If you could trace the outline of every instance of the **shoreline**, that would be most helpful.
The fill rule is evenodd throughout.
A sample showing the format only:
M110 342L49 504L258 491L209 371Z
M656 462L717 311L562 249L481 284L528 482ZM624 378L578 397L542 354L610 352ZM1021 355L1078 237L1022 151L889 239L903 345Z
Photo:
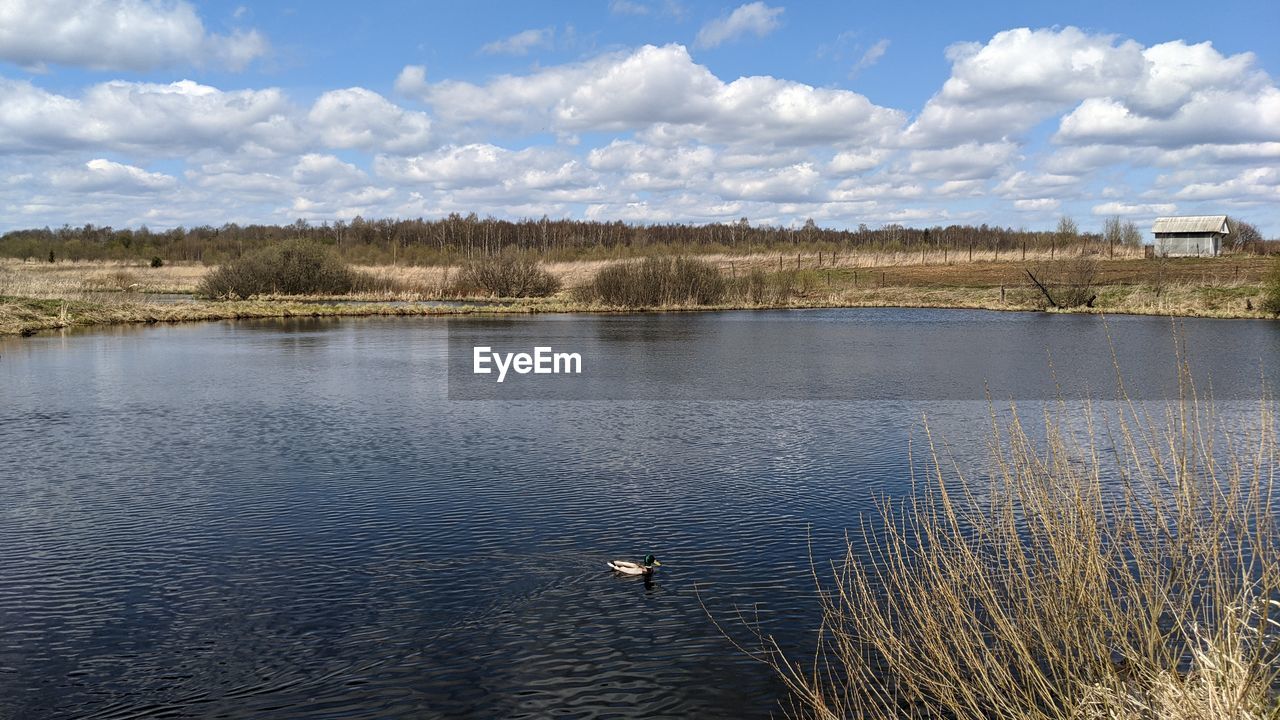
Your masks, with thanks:
M702 306L608 307L561 298L455 301L456 305L424 304L437 301L420 301L390 300L297 298L241 301L202 301L159 303L128 299L118 303L76 299L0 297L0 336L29 336L46 331L99 326L199 322L225 320L315 317L438 316L478 315L591 314L642 314L647 313L751 311L818 309L899 308L975 310L1087 315L1125 315L1221 319L1275 320L1270 314L1227 307L1153 307L1100 305L1092 308L1048 309L1017 301L991 301L988 288L946 288L931 293L922 288L883 288L884 292L868 291L857 297L798 298L789 302L752 304L736 303Z
M758 272L787 291L752 301L740 296L726 302L703 306L611 307L578 300L573 289L586 285L607 262L593 260L547 264L565 289L547 298L458 297L448 290L458 268L438 266L358 266L385 283L385 289L339 296L273 296L241 301L206 300L192 296L210 267L192 264L152 267L98 262L31 263L0 259L0 335L26 335L65 328L263 318L389 316L437 316L477 314L706 312L732 310L772 310L822 308L917 308L1239 319L1271 319L1277 316L1260 311L1266 279L1276 260L1251 256L1151 260L1133 257L1097 258L1091 282L1094 307L1048 308L1045 296L1028 281L1028 269L1065 279L1069 261L981 259L965 262L900 254L851 253L838 258L800 253L790 257L775 254L705 256L728 279Z

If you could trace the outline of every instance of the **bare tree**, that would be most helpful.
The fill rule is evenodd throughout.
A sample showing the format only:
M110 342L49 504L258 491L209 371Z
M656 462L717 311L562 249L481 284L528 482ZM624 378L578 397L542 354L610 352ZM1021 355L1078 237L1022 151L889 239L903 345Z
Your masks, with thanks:
M1124 245L1136 247L1142 245L1142 234L1137 225L1132 221L1125 221L1121 228L1121 241Z
M1068 242L1078 236L1079 232L1078 226L1075 221L1068 216L1062 216L1059 220L1056 231L1059 239Z
M1109 253L1113 255L1116 244L1122 244L1124 228L1121 218L1117 215L1108 218L1104 221L1103 230L1103 239L1109 249Z
M1263 240L1261 233L1255 226L1248 222L1228 217L1228 234L1224 243L1234 251L1238 252L1249 248L1258 246Z

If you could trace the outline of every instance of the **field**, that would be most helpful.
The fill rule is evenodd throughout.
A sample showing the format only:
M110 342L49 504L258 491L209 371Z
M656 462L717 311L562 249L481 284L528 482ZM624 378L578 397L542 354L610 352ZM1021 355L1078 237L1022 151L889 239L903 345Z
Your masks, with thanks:
M1114 257L1097 255L1086 258L1041 252L1020 253L966 252L761 253L700 255L733 282L754 273L785 284L786 294L766 301L729 300L706 308L915 306L1023 310L1053 309L1027 275L1031 271L1050 289L1080 281L1071 275L1085 272L1094 303L1071 310L1081 312L1248 318L1267 317L1259 308L1264 278L1273 261L1252 255L1215 258L1144 259L1131 249ZM176 296L193 294L209 267L196 264L171 264L160 267L114 262L29 262L0 260L0 335L72 326L124 322L166 322L223 318L334 314L433 314L459 311L435 306L345 305L303 304L299 298L256 298L251 302L216 302ZM453 282L460 270L456 267L379 265L360 268L379 280L380 292L327 298L333 301L419 301L460 298ZM618 310L575 299L574 289L588 283L610 260L551 262L547 266L565 288L553 298L516 300L483 309L496 312L554 312ZM686 307L636 309L696 309Z

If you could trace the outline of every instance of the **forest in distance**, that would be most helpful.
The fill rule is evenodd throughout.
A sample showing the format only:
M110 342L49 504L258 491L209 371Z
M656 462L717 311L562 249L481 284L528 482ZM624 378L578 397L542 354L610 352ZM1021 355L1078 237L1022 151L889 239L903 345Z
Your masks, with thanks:
M753 224L745 217L730 223L691 224L687 223L641 224L549 218L510 220L454 213L439 219L375 219L311 223L301 219L286 225L261 224L179 227L161 231L93 225L13 230L0 235L0 256L26 260L89 260L195 262L213 266L259 246L289 238L309 239L335 247L343 258L356 264L443 265L478 254L494 254L510 248L534 252L551 261L629 256L634 254L750 252L788 248L811 250L944 251L957 253L1023 250L1108 253L1117 247L1141 245L1145 230L1118 217L1106 218L1099 232L1082 232L1070 217L1060 218L1055 229L1035 231L988 225L954 225L917 228L894 224L873 228L862 224L853 229L825 229L811 219L798 227ZM1260 255L1280 253L1280 239L1266 239L1251 223L1231 217L1231 232L1223 246L1230 252Z

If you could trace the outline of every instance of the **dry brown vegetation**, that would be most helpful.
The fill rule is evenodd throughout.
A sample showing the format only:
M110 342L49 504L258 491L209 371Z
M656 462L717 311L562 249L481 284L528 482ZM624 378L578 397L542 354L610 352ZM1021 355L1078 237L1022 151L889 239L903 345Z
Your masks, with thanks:
M1025 263L1020 253L975 252L973 263L950 252L918 253L899 252L823 253L703 254L696 258L717 268L727 281L725 295L705 305L661 304L649 309L711 309L773 307L942 307L1011 310L1046 310L1045 298L1027 279L1027 268L1063 266L1080 256L1028 251ZM1215 258L1151 259L1120 255L1130 250L1117 247L1117 258L1092 254L1094 307L1075 307L1074 312L1122 313L1221 317L1267 317L1265 279L1275 261L1251 256ZM154 269L146 263L30 262L0 259L0 298L54 299L111 305L152 306L151 293L193 293L210 268L200 265L167 264ZM345 295L308 296L335 301L417 301L489 296L489 292L460 283L460 266L360 266L361 284ZM590 284L601 270L619 261L587 260L542 265L564 288L552 299L518 302L523 311L613 311L627 308L580 297L574 290ZM58 320L41 313L18 322L15 303L0 301L0 327L11 331L58 326ZM261 296L257 300L290 301L300 298L273 294ZM105 311L94 316L112 323L119 313ZM209 306L201 315L218 316L216 306ZM159 308L146 311L150 315L172 314ZM222 311L231 317L237 310L228 306ZM376 307L364 306L368 314L380 312Z
M845 557L816 574L823 620L816 653L803 661L787 655L766 635L757 646L739 645L774 667L793 693L792 716L822 718L952 718L958 720L1256 720L1280 717L1280 534L1275 513L1276 445L1269 403L1261 403L1254 432L1225 426L1184 375L1184 396L1155 417L1122 399L1118 413L1095 425L1093 408L1051 407L1036 423L1045 433L1031 432L1018 418L992 421L990 479L968 476L950 464L929 435L927 477L913 478L917 490L910 498L883 499L879 513L850 538Z
M478 256L463 264L458 274L459 294L475 289L499 298L546 297L554 294L561 289L561 280L546 269L536 255L512 250L507 250L494 255Z

